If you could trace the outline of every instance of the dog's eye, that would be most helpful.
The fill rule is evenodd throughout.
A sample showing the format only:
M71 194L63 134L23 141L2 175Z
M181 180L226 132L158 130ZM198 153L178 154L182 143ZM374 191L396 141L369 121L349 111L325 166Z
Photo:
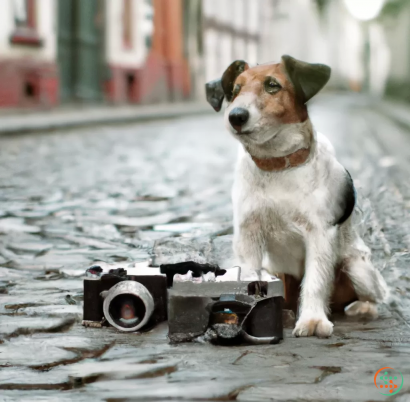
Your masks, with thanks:
M236 84L234 87L232 95L233 95L233 98L235 98L239 93L241 89L241 85L240 84Z
M280 84L272 77L268 77L265 81L264 86L266 92L271 94L275 94L276 93L282 88Z

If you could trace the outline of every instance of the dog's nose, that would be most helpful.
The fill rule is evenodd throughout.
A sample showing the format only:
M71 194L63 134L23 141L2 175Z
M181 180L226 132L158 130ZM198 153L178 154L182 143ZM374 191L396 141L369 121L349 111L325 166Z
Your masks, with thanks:
M236 107L229 114L229 120L232 126L235 130L240 131L241 127L247 122L249 118L249 114L248 110L244 108Z

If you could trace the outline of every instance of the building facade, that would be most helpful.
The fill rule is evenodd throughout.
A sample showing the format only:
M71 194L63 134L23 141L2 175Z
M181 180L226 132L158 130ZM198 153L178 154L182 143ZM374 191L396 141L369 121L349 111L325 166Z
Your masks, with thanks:
M187 61L184 55L183 14L183 0L2 0L0 15L0 107L49 107L64 103L82 102L143 103L163 102L184 99L190 95L190 84Z
M326 63L332 67L332 76L328 88L347 88L357 91L365 90L378 97L386 93L410 100L409 90L410 50L407 39L409 31L410 5L407 0L386 0L385 6L378 18L365 22L357 20L349 13L345 0L0 0L0 107L52 107L60 104L84 102L138 103L170 102L186 99L204 100L204 83L219 77L232 61L243 58L251 65L268 62L277 62L284 53L306 61Z
M0 16L0 107L13 107L39 105L48 106L56 105L59 101L59 85L57 59L57 35L55 30L56 18L56 0L42 0L40 8L36 0L2 0Z
M107 29L106 52L108 75L106 82L106 93L109 100L116 102L147 103L181 100L187 97L190 92L190 85L187 62L184 56L183 47L183 0L131 0L113 1L107 0L106 25Z

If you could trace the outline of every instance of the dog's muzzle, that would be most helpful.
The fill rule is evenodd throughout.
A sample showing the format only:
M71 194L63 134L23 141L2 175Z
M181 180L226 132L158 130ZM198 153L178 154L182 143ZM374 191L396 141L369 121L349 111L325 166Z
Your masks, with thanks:
M235 130L239 133L241 132L242 127L249 119L249 114L248 110L244 108L236 107L236 108L232 109L229 114L229 119L230 123Z

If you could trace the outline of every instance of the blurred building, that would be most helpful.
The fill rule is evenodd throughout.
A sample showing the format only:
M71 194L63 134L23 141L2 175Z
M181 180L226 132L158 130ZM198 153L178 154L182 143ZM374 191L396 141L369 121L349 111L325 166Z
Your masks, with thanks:
M0 0L0 107L53 106L66 103L88 102L139 103L171 102L187 99L204 100L204 83L220 76L233 60L244 59L250 64L279 61L284 53L306 61L326 63L332 67L332 77L328 87L365 91L380 97L385 93L410 99L410 47L408 43L410 15L410 2L406 0L387 0L379 16L365 21L352 14L347 4L362 5L363 10L376 2L382 4L383 0L366 1L362 0Z
M52 106L62 103L80 102L147 103L186 99L190 92L190 84L187 61L184 56L183 15L183 0L9 0L2 0L0 6L0 107L39 106Z
M389 61L389 73L386 85L386 94L390 96L399 98L410 102L410 45L409 41L410 35L410 1L406 0L395 0L387 3L381 15L380 21L383 27L386 37Z
M106 0L106 58L108 70L106 82L106 95L109 100L116 102L147 103L181 100L189 95L190 86L187 61L184 57L183 47L183 0L126 0L118 1Z
M35 0L2 0L0 7L0 107L30 106L39 104L48 105L56 105L59 101L59 84L57 62L57 33L55 29L56 23L56 5L55 0L41 0L41 8Z

